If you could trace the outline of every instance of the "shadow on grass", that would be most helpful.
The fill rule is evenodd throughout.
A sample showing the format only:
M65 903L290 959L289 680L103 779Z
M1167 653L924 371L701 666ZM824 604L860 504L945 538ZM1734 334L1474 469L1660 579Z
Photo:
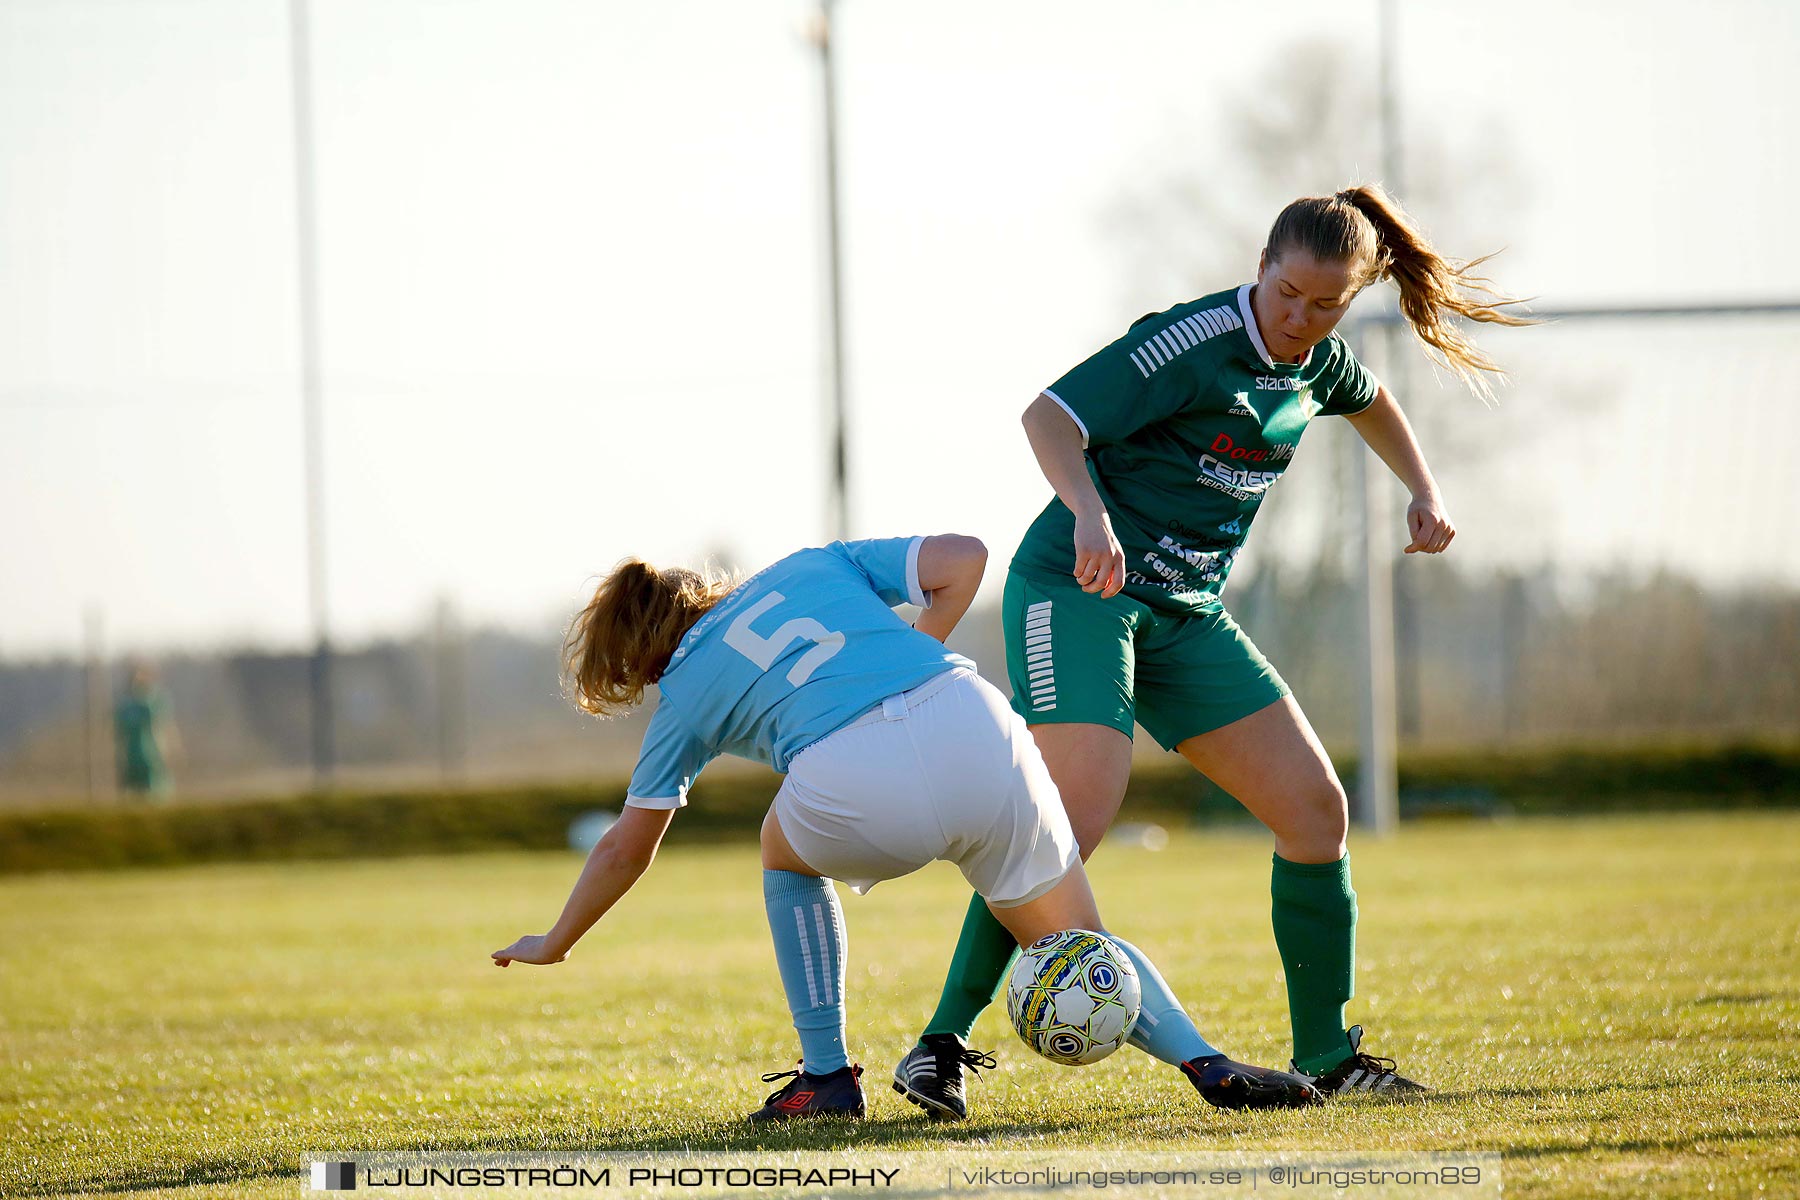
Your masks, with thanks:
M1089 1127L1077 1120L1036 1123L981 1123L935 1124L917 1115L897 1117L867 1117L861 1121L815 1121L767 1129L737 1121L720 1121L666 1133L645 1133L640 1130L559 1130L527 1144L517 1139L413 1139L355 1148L368 1153L611 1153L653 1153L671 1151L875 1150L901 1142L930 1141L941 1131L947 1148L968 1142L1071 1133ZM200 1187L212 1184L241 1184L285 1178L301 1183L299 1167L268 1169L237 1159L197 1159L177 1168L139 1173L30 1182L4 1192L14 1196L58 1196L71 1194L118 1195L161 1187Z
M1052 1136L1091 1130L1091 1123L1080 1121L935 1123L917 1115L847 1121L823 1120L773 1127L750 1126L742 1120L714 1122L659 1134L617 1129L563 1129L528 1144L510 1138L419 1139L357 1145L354 1150L367 1153L616 1154L692 1151L704 1153L795 1150L850 1151L876 1149L905 1142L943 1142L909 1147L915 1150L980 1149L983 1142L998 1144L1008 1138ZM298 1167L269 1169L234 1158L199 1159L178 1168L124 1178L113 1176L64 1179L51 1183L27 1183L4 1194L22 1197L48 1197L73 1193L115 1195L150 1190L282 1180L302 1181Z
M1791 999L1800 993L1788 992L1755 992L1753 993L1722 993L1704 996L1696 999L1691 1003L1696 1006L1707 1005L1751 1005Z
M1658 1081L1616 1081L1570 1086L1547 1085L1535 1087L1503 1088L1431 1093L1430 1099L1440 1101L1474 1101L1489 1100L1573 1098L1611 1093L1658 1092L1694 1088L1694 1080L1672 1078ZM1780 1075L1761 1081L1765 1084L1780 1085L1800 1083L1800 1075Z
M77 1178L52 1184L35 1182L2 1193L9 1196L26 1197L58 1197L72 1195L112 1195L164 1189L247 1183L263 1180L286 1179L300 1185L302 1177L296 1168L273 1170L249 1166L238 1160L200 1160L176 1170L132 1177Z
M1597 1151L1625 1153L1639 1153L1661 1151L1692 1151L1698 1143L1724 1143L1746 1141L1764 1141L1773 1136L1774 1131L1763 1129L1698 1134L1686 1137L1616 1139L1597 1138L1586 1142L1565 1141L1520 1148L1510 1148L1502 1152L1505 1161L1524 1160Z
M969 1143L995 1143L1008 1138L1055 1136L1092 1130L1090 1122L962 1122L944 1125L914 1116L889 1119L871 1118L856 1122L818 1121L772 1128L748 1127L741 1123L721 1122L699 1131L653 1137L622 1135L587 1143L583 1148L599 1152L621 1153L694 1150L775 1152L798 1149L840 1151L878 1148L903 1143L942 1143L908 1147L922 1151L969 1148Z

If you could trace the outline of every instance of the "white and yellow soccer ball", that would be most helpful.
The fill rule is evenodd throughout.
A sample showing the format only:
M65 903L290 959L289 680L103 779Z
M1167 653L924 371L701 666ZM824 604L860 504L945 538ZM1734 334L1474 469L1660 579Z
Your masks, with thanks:
M1024 949L1008 981L1008 1014L1022 1041L1043 1057L1064 1065L1085 1065L1102 1059L1125 1043L1139 1016L1141 1000L1140 980L1128 956L1118 944L1102 933L1076 929L1047 935Z

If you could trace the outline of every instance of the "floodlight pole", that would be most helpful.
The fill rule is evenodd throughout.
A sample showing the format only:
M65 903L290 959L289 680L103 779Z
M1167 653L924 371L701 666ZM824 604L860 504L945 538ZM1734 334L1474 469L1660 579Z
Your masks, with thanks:
M446 596L439 598L436 610L434 638L438 762L440 778L447 780L463 775L466 767L467 700L465 647L461 628L452 601Z
M87 792L90 804L95 805L112 793L117 776L111 706L112 700L105 657L103 616L100 607L90 606L84 614L84 642Z
M327 604L323 451L313 127L312 129L308 0L290 0L298 268L298 321L300 341L309 612L313 641L309 678L313 776L315 788L330 785L335 755L331 675L332 655Z
M1381 141L1381 163L1388 187L1396 193L1401 189L1404 169L1404 151L1401 137L1396 73L1397 69L1397 29L1396 0L1379 0L1378 19L1379 56L1378 75Z
M1361 444L1354 448L1362 530L1361 561L1363 578L1364 692L1359 721L1359 764L1356 791L1350 802L1351 818L1362 829L1377 834L1391 833L1398 825L1397 750L1393 575L1385 475L1371 450ZM1385 184L1392 193L1401 191L1402 158L1395 74L1396 0L1378 0L1380 138ZM1403 390L1403 351L1400 326L1384 322L1382 366L1392 389Z
M1356 791L1350 799L1351 818L1358 827L1375 834L1392 833L1398 822L1396 689L1392 555L1386 540L1389 525L1384 488L1388 486L1380 464L1366 446L1356 446L1356 473L1362 513L1361 561L1363 580L1364 693L1359 715L1359 761ZM1390 352L1384 367L1391 366L1395 357ZM1394 344L1390 331L1385 330L1388 345Z
M814 40L821 56L828 271L828 320L830 347L830 377L828 403L830 478L827 519L831 537L841 540L849 536L850 517L847 481L847 438L846 397L842 319L842 280L836 123L836 92L833 53L833 0L820 0Z

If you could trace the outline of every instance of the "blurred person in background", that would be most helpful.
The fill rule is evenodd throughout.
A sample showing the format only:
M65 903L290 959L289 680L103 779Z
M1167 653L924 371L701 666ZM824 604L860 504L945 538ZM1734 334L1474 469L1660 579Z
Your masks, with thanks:
M1423 1092L1390 1061L1363 1052L1361 1026L1345 1027L1345 1007L1354 990L1356 895L1351 886L1345 793L1319 740L1283 680L1223 607L1219 595L1267 490L1278 481L1313 417L1342 415L1409 490L1405 553L1441 554L1457 530L1399 403L1333 331L1356 295L1379 279L1397 284L1400 311L1429 352L1485 399L1492 397L1483 375L1500 369L1467 338L1454 319L1522 325L1472 268L1440 256L1394 201L1373 185L1290 203L1272 225L1254 281L1145 317L1040 394L1022 417L1029 443L1056 495L1027 532L1011 564L1002 605L1013 708L1030 726L1071 818L1084 858L1097 847L1118 811L1129 779L1134 722L1236 798L1273 833L1272 924L1287 983L1295 1070L1329 1095L1348 1091ZM1016 950L984 905L969 909L937 1010L897 1076L921 1104L948 1118L967 1115L960 1066L975 1019L996 994ZM1191 898L1204 929L1204 864Z
M1062 930L1103 928L1067 817L1032 740L1001 694L943 643L977 593L987 549L973 537L942 535L852 542L799 551L740 583L627 559L606 578L572 627L564 650L577 705L596 715L614 715L638 704L651 683L661 689L620 818L596 844L555 926L492 953L494 963L556 964L647 870L674 815L703 767L722 752L749 758L787 773L762 826L763 891L779 972L802 1051L799 1070L764 1075L764 1082L790 1079L749 1116L754 1121L865 1115L859 1068L847 1059L844 999L847 945L842 909L830 879L842 879L857 893L941 859L957 863L995 924L1016 946ZM1138 973L1143 999L1131 1043L1178 1069L1208 1103L1225 1108L1290 1108L1321 1102L1316 1090L1296 1075L1234 1062L1203 1039L1148 959L1115 936ZM924 610L911 628L891 610L903 602Z
M119 785L125 796L154 801L168 798L174 789L169 760L180 753L179 733L169 713L168 697L156 681L155 671L147 662L135 661L128 665L126 685L115 706L114 719Z

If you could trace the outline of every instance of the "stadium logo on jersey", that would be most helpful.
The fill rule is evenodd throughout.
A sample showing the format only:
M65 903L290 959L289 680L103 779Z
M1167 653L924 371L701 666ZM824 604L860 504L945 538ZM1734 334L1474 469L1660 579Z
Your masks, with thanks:
M1261 417L1249 403L1247 393L1238 391L1235 395L1235 402L1227 411L1226 415L1234 415L1247 416L1261 423Z
M1303 390L1303 386L1297 378L1291 377L1257 376L1256 381L1256 390L1289 391L1296 391Z
M1240 501L1252 500L1273 485L1280 477L1279 471L1254 471L1233 468L1210 454L1202 456L1198 463L1201 472L1196 481L1221 491Z
M1283 462L1292 458L1296 447L1292 444L1279 443L1271 447L1255 448L1238 446L1228 434L1218 434L1209 447L1213 452L1231 460L1261 462L1268 461Z
M1222 333L1243 328L1243 322L1232 306L1222 306L1188 316L1171 324L1138 346L1129 356L1145 379L1184 352Z

